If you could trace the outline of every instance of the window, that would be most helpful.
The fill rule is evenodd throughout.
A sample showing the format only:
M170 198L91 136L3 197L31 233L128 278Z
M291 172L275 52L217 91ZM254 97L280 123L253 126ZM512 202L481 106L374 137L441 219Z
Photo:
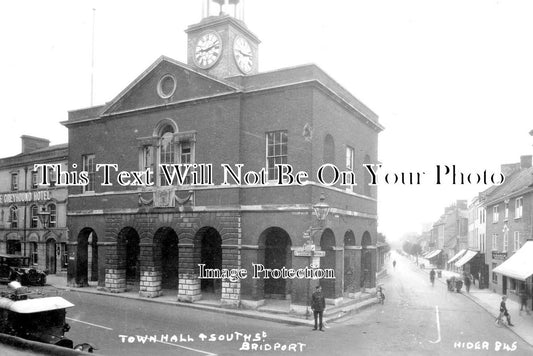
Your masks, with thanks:
M61 267L62 269L66 269L68 266L68 259L67 244L65 243L61 243Z
M54 187L57 181L57 174L55 170L56 169L50 168L49 169L48 174L49 172L50 187Z
M504 209L504 220L505 222L508 218L509 214L509 203L507 202L505 202Z
M185 133L175 133L175 129L169 124L163 127L160 132L159 149L159 165L163 164L167 164L171 165L176 164L194 164L194 159L193 151L194 133L189 132ZM148 168L153 167L153 161L150 157L151 153L148 147L144 149L143 158L143 164ZM159 185L164 186L169 184L162 169L159 169ZM188 176L184 178L183 184L190 184L191 180L192 166L188 172ZM176 179L170 184L181 184ZM172 168L167 171L172 175ZM185 173L185 169L182 169L181 173Z
M493 207L493 223L494 223L498 222L499 218L499 212L498 205L497 205Z
M501 251L505 252L508 251L508 232L509 231L505 230L503 236L503 250Z
M522 197L515 199L515 217L513 218L517 219L522 217L522 213L523 199Z
M153 147L149 145L143 145L141 149L141 162L140 167L141 171L145 171L148 169L152 172L154 172L154 162L153 151Z
M37 228L38 226L38 209L37 205L32 205L30 209L30 228Z
M12 206L10 209L10 213L9 218L10 226L13 230L14 229L18 228L18 207L16 206Z
M498 235L497 234L493 234L492 237L492 250L497 250L497 239Z
M83 192L94 192L95 190L95 156L93 155L83 155L82 158L83 171L86 171L88 174L88 179L89 181L87 185L83 186Z
M511 278L509 279L510 281L510 290L515 291L517 290L517 284L515 279Z
M494 272L492 272L492 282L496 284L498 283L498 278L496 273ZM494 262L492 265L492 270L494 270L497 266L496 262L495 264Z
M37 242L30 242L30 253L31 263L34 264L38 264L38 246Z
M53 228L55 228L57 225L57 211L56 206L55 204L51 204L48 206L48 210L50 214L49 219L48 227Z
M520 247L520 233L519 231L515 231L514 234L514 251L517 251Z
M277 131L271 132L266 133L267 153L266 160L267 166L268 180L274 180L278 178L278 172L276 168L276 165L288 163L288 135L286 130L281 131Z
M354 169L354 150L352 147L348 146L346 148L346 166L347 170L353 171ZM354 185L351 186L346 188L347 191L353 191L355 187Z
M480 223L483 224L485 223L486 219L486 210L484 208L480 208L479 213L480 211Z
M159 160L159 164L176 164L176 149L175 145L173 141L173 128L169 125L164 128L162 132L160 149ZM161 169L160 176L160 186L169 185L162 170Z
M32 189L37 189L38 187L38 173L39 172L33 171L31 176L32 178Z
M18 173L11 173L11 190L14 191L18 190Z
M352 147L348 146L346 148L346 168L350 170L353 170L354 168L354 150Z

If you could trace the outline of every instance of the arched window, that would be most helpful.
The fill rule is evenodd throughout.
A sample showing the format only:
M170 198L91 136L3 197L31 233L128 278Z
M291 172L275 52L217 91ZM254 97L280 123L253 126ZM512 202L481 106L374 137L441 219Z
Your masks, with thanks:
M38 246L37 242L30 242L29 246L30 250L31 263L33 264L37 264L38 262Z
M181 132L178 131L178 127L172 119L163 119L156 127L153 132L153 136L139 139L141 143L140 147L139 162L141 171L147 171L154 172L153 176L156 181L154 183L161 186L170 185L161 165L188 164L194 164L194 153L195 131ZM173 185L190 184L192 167L187 176L183 177L182 181L178 181L175 176L172 182ZM172 178L174 167L167 165L167 171ZM185 168L182 168L181 173L185 173Z
M55 228L57 225L57 212L56 205L54 204L49 204L48 207L48 211L50 214L49 220L48 227L53 228Z
M162 128L160 135L160 141L159 164L172 164L176 163L176 146L174 142L173 137L174 129L169 125L167 125ZM161 170L160 175L160 185L168 185L167 179L166 179L164 174Z
M371 182L371 178L370 173L367 169L364 169L364 184L363 182L364 195L368 196L372 196L372 187L368 184ZM364 164L371 164L371 160L369 155L365 155L364 160Z
M10 213L9 218L10 226L13 230L14 229L18 228L18 207L16 206L11 206L10 209Z
M30 228L37 228L38 226L38 209L37 205L33 205L31 206L30 215Z
M335 164L335 145L333 137L329 134L328 133L325 137L324 141L323 158L323 163L328 163Z

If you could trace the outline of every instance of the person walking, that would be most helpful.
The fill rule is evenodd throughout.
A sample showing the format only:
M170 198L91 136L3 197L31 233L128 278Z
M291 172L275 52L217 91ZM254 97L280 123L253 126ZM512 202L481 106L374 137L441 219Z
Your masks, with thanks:
M317 320L318 322L318 326L320 331L325 331L323 328L323 313L325 309L325 299L322 294L322 290L321 286L317 286L315 291L312 295L311 309L312 309L314 316L314 326L313 330L317 330Z
M527 303L529 298L529 294L528 290L526 286L522 286L524 287L521 289L519 294L521 306L520 307L519 313L520 315L522 311L524 308L529 316L530 312L528 309Z
M396 266L396 262L394 259L393 264L393 268L394 270Z
M501 324L503 316L505 316L507 320L508 325L510 326L514 326L511 322L510 316L507 309L506 304L506 302L507 296L503 295L505 296L502 296L502 300L500 304L500 313L496 320L496 324Z
M471 284L471 280L469 275L467 274L465 274L464 277L464 282L467 293L469 293Z
M435 278L436 273L434 269L432 269L429 274L431 284L433 285L431 286L434 286Z

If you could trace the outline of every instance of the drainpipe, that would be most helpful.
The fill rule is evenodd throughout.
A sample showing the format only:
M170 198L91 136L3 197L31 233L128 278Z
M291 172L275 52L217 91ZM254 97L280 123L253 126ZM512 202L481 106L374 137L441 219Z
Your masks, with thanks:
M26 225L27 221L27 202L25 202L24 207L24 223L23 221L24 229L23 238L24 241L23 256L26 256L26 253L27 229ZM24 167L24 191L27 191L27 180L28 166Z

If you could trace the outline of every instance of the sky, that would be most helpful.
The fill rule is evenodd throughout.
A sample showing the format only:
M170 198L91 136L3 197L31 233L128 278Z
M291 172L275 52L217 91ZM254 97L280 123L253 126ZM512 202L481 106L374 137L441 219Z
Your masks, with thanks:
M381 173L426 172L418 185L380 183L378 194L378 229L392 242L408 232L420 232L437 220L447 206L459 199L470 200L490 185L478 184L455 185L447 175L440 185L436 185L435 166L455 165L457 172L468 174L499 173L500 164L518 162L521 155L533 155L533 137L528 134L533 128L533 23L533 2L526 0L370 0L366 1L348 0L246 0L245 23L262 41L259 50L259 70L264 71L310 63L315 63L375 112L385 129L379 136L379 160L383 165ZM162 54L186 63L186 27L201 20L202 0L102 1L53 1L22 0L3 3L0 15L0 42L2 46L0 96L2 102L0 158L20 153L20 135L30 135L47 138L54 144L68 142L67 130L59 122L67 120L69 111L109 102ZM94 65L92 61L93 16L94 20ZM93 90L91 99L91 70L93 66Z

